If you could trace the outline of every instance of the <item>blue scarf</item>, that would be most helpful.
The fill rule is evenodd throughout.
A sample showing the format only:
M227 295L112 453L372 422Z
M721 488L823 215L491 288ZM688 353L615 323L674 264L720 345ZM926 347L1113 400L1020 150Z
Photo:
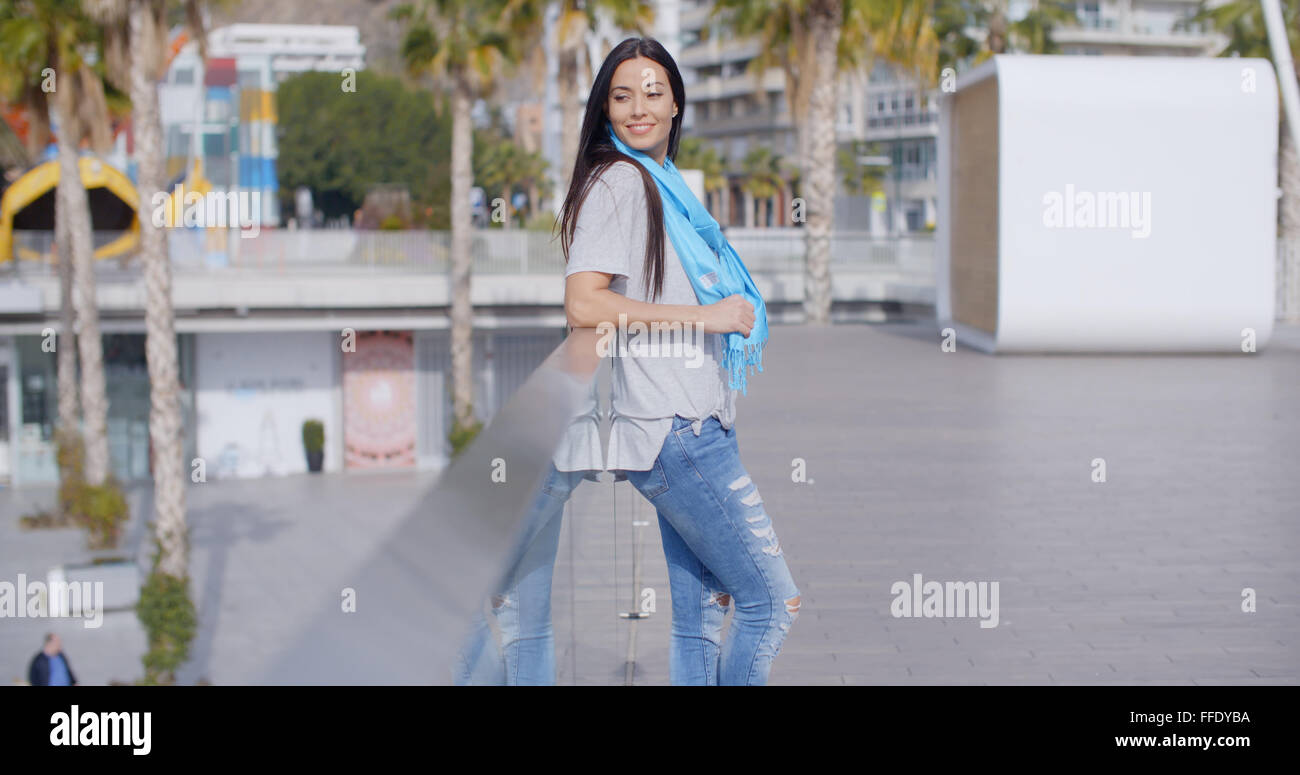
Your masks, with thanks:
M741 259L725 237L716 221L690 190L671 158L666 157L662 166L646 154L629 146L619 139L608 119L605 128L614 146L621 152L634 159L649 171L657 185L663 207L665 226L683 268L691 281L700 305L711 304L739 293L754 306L755 323L748 337L736 332L724 334L726 348L722 365L730 373L730 389L740 389L747 396L747 372L750 365L762 372L762 350L769 337L765 303Z

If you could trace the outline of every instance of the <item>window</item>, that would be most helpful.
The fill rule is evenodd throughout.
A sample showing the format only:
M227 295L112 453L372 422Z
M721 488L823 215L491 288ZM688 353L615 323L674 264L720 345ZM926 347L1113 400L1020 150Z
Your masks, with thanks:
M229 137L228 133L223 132L221 133L205 133L203 137L203 155L207 158L225 156L229 154L228 141Z
M232 165L230 157L226 156L210 157L204 159L204 174L211 182L214 188L219 190L228 188L236 184L232 171Z
M205 121L212 123L224 123L228 121L230 117L231 104L228 100L222 99L209 99L206 103Z
M924 204L923 200L908 200L905 204L905 209L906 227L908 231L921 231L924 227Z
M1100 18L1099 3L1095 0L1085 1L1078 4L1077 15L1083 27L1096 28L1100 27Z
M193 67L177 67L173 72L173 78L172 83L176 85L193 85L195 73Z
M56 359L41 350L42 337L37 336L15 336L15 340L20 378L19 385L19 405L16 419L26 434L31 434L44 442L52 439L53 421L57 416L57 386Z

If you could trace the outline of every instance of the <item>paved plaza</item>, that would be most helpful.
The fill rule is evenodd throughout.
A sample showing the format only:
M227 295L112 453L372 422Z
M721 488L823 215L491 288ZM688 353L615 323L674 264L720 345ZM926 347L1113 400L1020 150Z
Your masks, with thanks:
M737 434L743 461L760 491L802 596L802 610L771 673L772 684L1296 684L1300 678L1300 326L1280 326L1262 353L1226 355L990 355L966 349L945 353L931 321L832 327L778 326L738 411ZM327 606L436 482L437 472L308 475L192 484L188 491L192 580L202 625L182 682L254 683L287 658L313 614ZM666 684L670 602L655 513L627 484L604 481L580 486L567 511L553 580L558 681L564 684ZM145 637L132 611L107 613L99 630L68 620L0 619L0 683L21 680L47 629L59 630L72 667L85 685L138 679ZM53 502L53 488L0 490L0 581L44 577L50 567L87 559L79 531L20 531L17 517ZM893 585L923 581L998 583L997 627L981 627L979 617L895 617ZM137 485L129 493L133 516L121 551L147 564L150 491ZM635 622L618 615L636 609L645 588L655 589L656 613ZM420 597L373 599L358 600L420 615ZM1254 590L1255 612L1242 612L1245 589ZM385 643L376 642L368 659L383 660Z

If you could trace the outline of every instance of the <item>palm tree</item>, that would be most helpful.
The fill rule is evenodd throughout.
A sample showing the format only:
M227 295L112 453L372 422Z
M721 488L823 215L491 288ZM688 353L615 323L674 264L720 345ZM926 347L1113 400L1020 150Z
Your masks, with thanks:
M452 114L451 183L451 333L453 424L451 435L453 453L459 450L482 427L473 416L471 263L470 248L471 214L469 210L473 151L471 111L474 100L491 92L504 72L525 60L534 46L540 26L541 4L530 0L421 0L396 7L391 16L407 24L400 52L410 74L431 77L439 87L450 92Z
M1190 23L1208 23L1227 37L1227 43L1218 56L1260 57L1274 62L1260 0L1231 0L1223 4L1212 7L1203 2L1197 14L1189 19ZM1300 158L1285 111L1279 108L1279 184L1283 194L1279 203L1278 237L1287 250L1282 255L1289 265L1284 268L1288 278L1300 275ZM1281 0L1281 6L1289 44L1296 67L1295 77L1300 77L1300 59L1293 56L1300 53L1300 0ZM1300 299L1289 302L1300 306Z
M990 0L983 15L986 19L986 35L984 47L975 61L979 62L993 55L1006 53L1009 41L1006 5L1006 0Z
M1077 24L1078 18L1072 4L1061 0L1031 0L1031 6L1023 17L1013 22L1008 20L1006 0L935 0L932 12L936 34L940 42L939 68L957 67L966 63L979 64L994 55L1014 51L1035 54L1053 54L1059 51L1051 36L1055 28ZM982 39L976 36L981 28L985 32Z
M25 151L28 160L39 160L52 137L50 133L52 104L42 86L49 59L41 42L49 40L39 34L40 22L29 13L19 15L17 2L6 0L0 4L0 95L10 104L25 109L29 122ZM56 343L58 413L56 439L61 447L74 442L78 435L79 410L75 316L72 301L72 270L66 227L67 217L59 217L56 210L55 252L60 284L60 321L59 338ZM58 455L60 482L66 482L71 472L70 461L63 455Z
M552 189L552 181L548 173L549 164L540 153L525 153L521 151L518 157L518 165L515 171L515 181L527 194L528 219L534 217L537 213L537 209L542 198L549 196Z
M728 208L725 196L727 191L726 161L718 152L716 147L697 137L682 137L679 145L678 154L674 164L680 169L700 169L704 175L704 188L707 200L719 214L718 220L722 225L726 225ZM719 201L713 202L713 196L718 196Z
M84 140L100 151L112 144L109 116L102 80L86 56L95 52L96 32L77 0L7 0L0 8L0 36L7 69L24 72L22 92L38 121L48 111L57 117L60 173L56 194L56 231L63 299L71 302L81 373L85 481L92 486L103 485L110 471L107 435L107 404L93 262L93 235L88 198L80 175L79 148ZM70 383L73 369L69 352L60 355L59 423L66 432L77 408ZM32 142L48 139L48 124L34 122ZM49 99L41 86L51 72L53 100ZM61 312L61 328L68 325L68 312Z
M146 356L150 383L150 432L156 540L159 548L158 571L180 581L188 576L188 543L186 534L184 469L177 350L172 293L171 267L165 233L154 224L151 212L155 195L165 189L164 151L157 85L165 73L168 45L167 0L88 0L88 7L105 28L110 76L130 94L139 193L140 259L145 285ZM200 18L196 0L183 3L192 28ZM207 56L201 26L191 32L198 40L202 58Z
M861 156L882 156L885 152L879 143L856 142L840 150L837 155L837 164L842 174L842 182L846 190L853 195L868 195L878 191L883 191L883 183L885 176L885 167L881 165L865 164L861 162Z
M587 54L586 42L588 34L596 25L598 15L603 12L621 29L640 32L652 26L655 20L653 6L645 0L559 0L560 6L555 31L554 47L558 55L559 77L558 87L561 110L561 165L563 176L560 191L567 191L578 144L582 112L578 99L580 80L589 80L595 69Z
M745 195L745 216L746 226L761 225L754 222L755 204L770 200L785 189L786 176L780 155L774 154L767 146L756 146L750 150L742 160L741 166L745 176L742 189ZM778 213L778 225L782 219Z
M512 199L517 191L524 192L528 198L528 216L533 215L533 207L540 191L549 188L550 182L546 175L547 163L540 153L523 150L507 133L499 105L490 109L490 126L475 132L473 167L473 179L482 187L489 203L498 195L506 200L506 213L513 212ZM508 218L504 226L509 226Z
M1073 6L1056 0L1035 0L1032 6L1023 17L1010 25L1011 38L1015 45L1017 51L1033 54L1057 54L1059 49L1052 37L1052 33L1060 26L1074 26L1077 22L1078 18Z
M183 11L191 37L198 42L201 58L206 59L206 43L202 26L199 0L187 0L171 8L167 0L86 0L91 14L104 28L106 60L110 77L130 94L139 190L140 258L145 284L146 355L150 386L150 439L153 456L154 534L157 547L155 566L141 594L138 610L148 632L149 650L144 659L147 682L173 683L175 669L186 659L197 618L189 591L182 425L179 398L178 358L172 299L171 265L165 233L153 224L152 211L155 195L165 189L164 153L158 86L167 66L169 10Z
M979 0L935 0L932 10L934 32L939 42L938 69L952 68L955 72L980 54L987 40L983 42L971 33L987 22L989 12Z
M719 0L711 16L720 18L731 33L739 37L758 37L759 53L748 65L758 76L778 64L785 72L786 94L796 134L798 163L806 209L805 241L805 317L811 323L821 325L830 321L830 237L833 225L835 177L837 86L841 71L866 69L874 57L906 65L932 81L939 50L927 1L920 0Z

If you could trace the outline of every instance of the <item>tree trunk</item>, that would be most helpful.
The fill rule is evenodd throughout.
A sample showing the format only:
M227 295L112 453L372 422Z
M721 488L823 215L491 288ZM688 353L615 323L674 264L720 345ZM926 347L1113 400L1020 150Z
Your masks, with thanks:
M469 195L472 182L471 158L473 150L471 128L472 97L468 85L457 79L452 98L452 199L450 208L451 230L451 358L453 410L456 429L467 428L475 422L472 412L473 386L471 272Z
M1280 125L1279 168L1279 184L1283 192L1279 204L1279 270L1278 275L1281 285L1279 317L1292 322L1300 321L1300 155L1295 145L1284 111Z
M109 456L106 426L107 402L96 296L92 227L87 194L80 177L76 142L77 134L70 119L73 111L68 103L68 90L59 92L60 135L59 142L60 177L56 197L66 210L66 224L73 274L72 300L76 319L75 327L81 370L81 397L84 421L83 434L85 446L85 479L88 484L96 486L103 484L109 472Z
M835 127L838 73L837 52L841 29L842 13L841 0L820 0L810 6L810 37L817 42L816 73L811 91L805 129L807 136L805 151L808 156L806 169L806 249L804 310L807 322L816 325L829 325L831 308L830 239L833 223L833 208L835 188Z
M145 286L146 357L150 386L150 409L149 428L152 451L155 532L160 551L158 570L179 580L188 576L182 426L179 399L178 358L172 301L172 276L165 231L154 226L151 211L155 194L163 190L165 178L161 120L156 78L152 65L158 53L150 50L156 38L148 4L135 3L130 18L132 46L130 92L139 183L140 258Z
M578 53L576 49L561 50L559 57L559 96L561 107L561 151L560 166L563 177L561 190L560 201L567 195L578 150L581 116L578 107L576 78L578 73Z
M73 303L73 288L74 276L72 264L72 253L66 220L69 208L64 206L63 200L57 200L55 210L55 250L60 288L60 329L56 340L57 356L58 425L60 432L79 433L78 422L79 411L77 361L78 354L75 330L75 313ZM67 473L60 469L60 480Z
M1008 26L1003 8L1003 3L999 0L989 21L987 36L987 47L992 54L1002 54L1006 52L1007 44L1007 30Z

